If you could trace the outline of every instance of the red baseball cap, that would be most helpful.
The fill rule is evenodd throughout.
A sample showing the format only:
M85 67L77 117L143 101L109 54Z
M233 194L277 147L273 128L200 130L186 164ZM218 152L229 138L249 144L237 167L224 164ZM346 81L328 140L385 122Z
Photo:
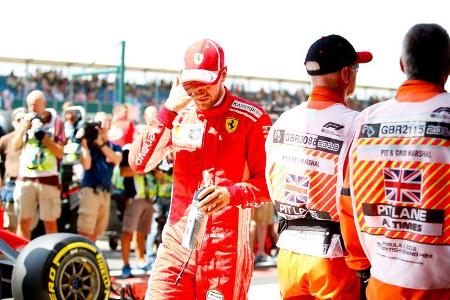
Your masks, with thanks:
M212 84L216 82L218 78L219 71L223 69L225 65L224 62L224 52L220 45L214 41L209 39L203 39L192 44L187 50L185 56L185 66L180 76L181 82L197 81L208 84Z

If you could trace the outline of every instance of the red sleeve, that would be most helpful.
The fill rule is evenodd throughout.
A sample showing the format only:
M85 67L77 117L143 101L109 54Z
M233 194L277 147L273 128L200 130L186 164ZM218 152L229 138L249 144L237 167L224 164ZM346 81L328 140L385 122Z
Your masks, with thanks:
M349 268L356 270L362 270L366 269L370 267L370 263L365 254L360 243L359 238L356 227L353 209L352 200L350 196L341 194L340 201L339 210L339 214L341 231L344 241L345 246L348 253L346 257L346 261ZM343 190L349 191L349 171L347 167L343 188Z
M269 202L270 198L266 183L265 176L266 153L265 152L265 132L267 132L272 123L270 118L265 112L258 121L254 124L253 128L249 131L247 139L247 168L248 179L228 187L231 197L230 204L234 206L251 207L259 206L262 202Z
M129 121L127 131L124 136L125 144L131 143L133 142L133 138L135 130L135 127L133 121Z
M54 141L59 144L61 145L65 145L67 141L64 130L64 124L61 118L57 117L55 121L55 126Z
M145 129L136 138L133 142L130 151L128 159L130 166L135 173L140 174L146 173L155 167L167 153L163 150L170 144L170 132L172 128L172 124L177 114L163 107L157 115L157 119L146 125Z

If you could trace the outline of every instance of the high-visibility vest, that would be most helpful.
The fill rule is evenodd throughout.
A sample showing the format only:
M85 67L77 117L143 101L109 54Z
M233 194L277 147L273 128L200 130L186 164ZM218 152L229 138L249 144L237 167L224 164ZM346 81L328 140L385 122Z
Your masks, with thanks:
M133 178L136 194L134 198L139 199L153 199L156 195L157 190L157 186L154 178L149 172L148 174L138 175L134 174ZM113 172L112 182L115 187L120 190L124 190L125 188L123 181L124 179L120 174L120 167L116 166Z
M350 151L350 180L356 225L361 244L372 266L371 271L372 276L385 283L402 287L416 289L431 289L450 288L450 217L450 94L444 93L422 102L400 102L394 99L370 107L362 112L358 118L355 139Z
M34 133L31 128L24 136L24 145L20 157L19 175L23 177L41 177L55 175L59 175L56 156L38 140L34 137ZM51 118L50 122L43 125L41 129L45 131L49 138L53 138L55 131L55 125L57 117L56 111L53 109L45 109L51 114Z
M358 113L340 104L335 104L325 109L319 110L307 108L306 103L302 104L282 114L272 127L266 142L267 163L266 168L266 178L271 198L279 215L286 219L297 219L309 216L315 219L339 221L336 205L341 193L343 182L343 168L349 145L354 134L354 120Z
M149 172L148 174L140 175L134 175L134 181L136 190L136 194L135 198L142 199L153 199L156 195L157 187L155 179Z
M158 197L165 198L171 198L172 189L173 183L173 176L165 173L164 172L158 180L157 179L158 191Z

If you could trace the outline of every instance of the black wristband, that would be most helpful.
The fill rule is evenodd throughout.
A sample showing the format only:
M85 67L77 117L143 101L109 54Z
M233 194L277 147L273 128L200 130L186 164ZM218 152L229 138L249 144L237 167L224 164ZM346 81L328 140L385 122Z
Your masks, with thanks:
M369 279L371 274L370 272L370 268L366 268L368 269L360 270L359 270L356 272L358 277L364 280Z

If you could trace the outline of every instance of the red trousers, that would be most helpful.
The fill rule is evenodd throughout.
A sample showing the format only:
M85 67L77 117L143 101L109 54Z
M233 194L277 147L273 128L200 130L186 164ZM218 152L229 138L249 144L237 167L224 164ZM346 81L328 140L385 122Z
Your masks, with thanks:
M253 257L248 244L238 245L241 251L231 250L234 246L226 243L221 238L207 237L204 241L200 250L194 251L184 272L176 286L175 282L182 269L183 265L189 256L189 251L183 248L177 240L181 240L181 236L175 237L170 233L178 235L180 231L175 229L176 225L170 225L158 251L146 295L146 299L164 300L181 299L192 300L196 299L227 300L246 300L253 269Z

